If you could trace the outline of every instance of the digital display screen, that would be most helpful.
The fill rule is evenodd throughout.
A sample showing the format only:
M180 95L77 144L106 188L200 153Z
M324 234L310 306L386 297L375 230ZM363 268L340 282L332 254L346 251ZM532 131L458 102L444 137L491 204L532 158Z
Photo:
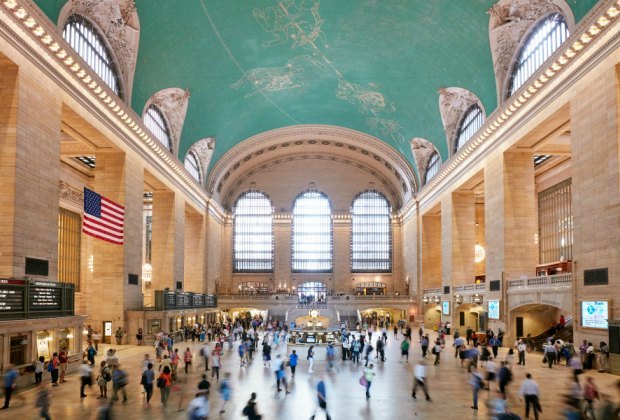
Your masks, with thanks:
M448 301L442 301L442 314L445 315L449 315L450 313L450 302Z
M488 318L491 319L499 320L500 318L500 301L498 300L489 300L488 303Z
M1 285L0 288L0 312L20 312L24 310L24 292L25 288L21 287L14 287Z
M607 329L608 327L607 319L609 319L609 301L581 301L581 310L582 326L588 328Z

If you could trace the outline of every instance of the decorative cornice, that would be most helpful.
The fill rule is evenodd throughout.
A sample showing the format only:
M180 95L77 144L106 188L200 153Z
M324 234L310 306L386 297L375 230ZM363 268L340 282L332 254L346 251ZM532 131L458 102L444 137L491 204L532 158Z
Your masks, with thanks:
M120 138L126 138L132 142L132 147L136 146L148 153L149 159L164 171L172 171L176 177L175 182L179 182L179 186L192 192L199 199L206 201L210 198L199 184L185 169L182 163L173 155L166 150L144 125L142 119L126 104L121 100L107 86L73 50L56 31L50 22L30 0L0 0L3 7L2 14L19 25L24 31L30 35L40 49L31 49L30 53L39 60L46 61L50 60L73 76L65 81L82 92L88 92L84 99L94 109L97 114L106 109L105 115L125 134ZM22 39L22 34L13 31L13 36L18 39ZM42 55L41 51L47 52L46 56ZM14 29L7 25L8 30Z
M59 198L64 201L68 202L71 206L76 206L79 208L83 207L84 198L83 191L72 186L61 180L59 183Z

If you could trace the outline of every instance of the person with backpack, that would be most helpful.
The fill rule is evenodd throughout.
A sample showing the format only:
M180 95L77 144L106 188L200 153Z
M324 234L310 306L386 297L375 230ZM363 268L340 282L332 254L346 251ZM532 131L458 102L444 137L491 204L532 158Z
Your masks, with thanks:
M157 380L157 386L160 390L161 394L161 402L165 408L166 404L167 406L167 401L170 394L171 389L172 385L172 376L170 367L165 366L159 376Z
M97 384L100 390L100 396L97 398L100 399L107 398L107 386L108 382L112 379L112 375L110 369L107 365L106 361L101 361L99 373L96 379Z
M262 419L262 417L257 411L256 400L257 394L253 392L250 399L247 403L242 412L242 415L245 416L250 420L258 420Z
M60 362L58 357L58 353L54 352L52 357L48 364L47 370L51 373L52 386L60 386L58 385L59 373L59 368Z

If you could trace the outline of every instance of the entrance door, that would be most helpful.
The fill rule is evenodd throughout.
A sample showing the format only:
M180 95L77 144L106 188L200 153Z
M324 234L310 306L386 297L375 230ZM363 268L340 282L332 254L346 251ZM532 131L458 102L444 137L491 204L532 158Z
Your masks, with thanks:
M112 343L112 321L104 321L103 324L103 343L110 344Z
M516 317L516 336L519 338L524 336L523 319L523 317Z

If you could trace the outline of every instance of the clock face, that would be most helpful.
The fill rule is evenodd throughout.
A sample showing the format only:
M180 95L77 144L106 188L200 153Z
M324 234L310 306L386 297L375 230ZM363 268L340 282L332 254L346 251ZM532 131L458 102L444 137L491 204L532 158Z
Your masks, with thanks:
M318 316L319 312L316 310L314 309L310 311L310 316L314 318L316 318Z

